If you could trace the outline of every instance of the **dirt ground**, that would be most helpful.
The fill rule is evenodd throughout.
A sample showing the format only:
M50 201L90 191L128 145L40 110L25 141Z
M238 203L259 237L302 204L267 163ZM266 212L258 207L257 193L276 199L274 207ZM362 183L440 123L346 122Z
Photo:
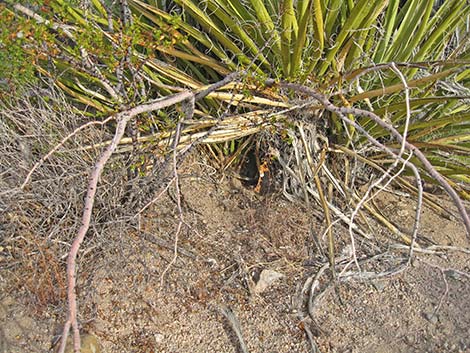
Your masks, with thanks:
M311 317L307 314L305 285L327 262L325 241L317 239L325 227L307 209L289 202L279 193L260 196L229 175L222 177L207 166L194 160L181 170L183 225L177 241L178 255L174 261L175 234L178 217L172 188L142 215L134 229L116 224L97 239L87 239L82 247L78 285L80 320L84 331L96 335L104 352L242 352L232 322L223 313L228 309L236 316L248 352L314 352L305 331L307 327L318 352L356 353L431 352L470 352L470 252L463 226L458 221L445 218L428 209L424 210L420 244L433 247L433 253L418 253L412 265L400 274L378 279L347 279L344 272L341 280L324 292ZM0 353L49 352L65 318L64 298L39 310L32 304L31 293L15 284L15 272L1 267L0 280ZM385 192L377 202L387 216L404 228L411 228L414 204L410 198ZM405 252L392 246L400 241L389 236L390 251L378 260L364 264L364 271L381 271L393 262L392 255ZM262 291L255 284L266 269L283 276ZM348 239L347 229L337 224L338 252L347 254L347 248L340 248ZM379 231L371 243L382 243L388 233ZM320 288L328 288L329 278L327 273L319 280ZM451 204L443 195L440 203L450 208ZM456 247L443 250L436 245ZM353 264L348 271L356 271Z

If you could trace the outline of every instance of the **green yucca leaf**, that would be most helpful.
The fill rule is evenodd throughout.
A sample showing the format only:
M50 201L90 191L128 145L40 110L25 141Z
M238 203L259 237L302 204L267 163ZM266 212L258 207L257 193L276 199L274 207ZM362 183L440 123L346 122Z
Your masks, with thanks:
M308 27L310 21L312 8L312 4L320 1L316 0L312 1L308 0L301 0L298 4L298 28L293 45L292 54L290 59L291 61L291 69L290 76L294 76L300 71L300 67L302 64L302 54L305 48L305 43L307 39L307 35ZM320 11L320 20L322 22L321 9L315 9L315 5L313 5L315 14L316 15L317 11ZM318 20L315 15L315 22L319 21ZM322 31L316 32L323 34L323 29ZM320 38L323 38L322 34ZM323 43L320 44L323 46Z
M342 20L339 16L341 9L341 5L343 2L343 0L329 0L328 6L323 7L322 17L323 15L325 25L324 26L325 38L329 39L333 33L335 26ZM325 9L328 8L328 11ZM322 3L324 2L319 2Z
M349 99L352 103L360 101L366 99L387 95L398 92L403 91L404 87L404 83L401 83L365 92L354 96ZM442 78L448 77L461 70L458 68L452 68L440 72L407 82L407 84L410 88L417 87L432 83Z
M271 92L258 82L270 78L305 83L328 95L334 104L370 109L403 131L402 125L407 116L403 83L398 75L390 69L390 63L395 62L410 89L411 120L408 131L409 140L421 147L446 174L460 180L470 172L463 167L468 165L470 106L468 89L470 82L470 36L465 19L470 13L467 0L445 0L438 9L432 0L207 0L174 0L178 11L170 14L157 5L167 2L146 0L127 0L133 12L133 24L130 29L123 25L118 13L110 15L114 33L108 30L108 10L101 0L91 0L92 9L86 12L70 5L69 0L49 0L57 20L65 23L76 38L74 45L70 45L59 32L53 44L60 54L51 57L58 70L58 85L77 100L102 112L111 111L119 104L106 89L106 84L116 87L121 83L115 69L128 54L131 64L138 68L152 95L157 96L188 88L197 91L235 71L246 70L249 74L243 87L227 86L208 96L197 108L204 115L218 114L222 105L239 110L288 108L291 97L282 92ZM346 129L336 116L324 113L324 118L330 119L333 133L338 141L360 145L368 143L364 137L354 135L354 129ZM372 136L391 146L397 147L388 141L389 132L368 119L356 118ZM93 72L80 66L81 58L78 44L85 47L101 72ZM130 101L135 89L130 83L133 77L130 69L124 68L125 84L120 94ZM446 163L443 153L454 153L456 158ZM47 70L46 60L38 64L42 70ZM73 58L67 62L64 57Z
M234 21L232 17L224 11L223 11L219 5L212 2L207 3L209 9L212 11L213 15L223 22L228 28L230 28L243 43L246 48L254 55L252 56L257 56L263 65L270 66L264 55L259 49L248 33L242 28L242 23Z
M323 62L318 71L318 75L323 75L335 59L335 56L345 43L347 39L351 39L352 35L356 30L364 28L362 24L367 22L371 22L375 20L379 13L378 9L382 8L386 4L386 0L377 0L373 1L367 0L359 0L352 9L352 10L337 36L333 47L329 49Z
M357 59L362 57L364 54L369 52L368 47L371 47L375 38L376 28L372 24L377 21L378 16L382 13L383 9L387 4L387 0L386 1L378 2L366 18L360 23L359 27L351 37L348 42L344 47L342 51L337 57L343 58L344 64L341 64L340 69L343 67L351 68L359 63Z
M384 59L384 61L401 61L399 56L397 55L400 49L406 47L420 21L419 20L420 16L422 16L422 12L418 11L419 5L424 6L426 2L419 0L412 0L407 2L404 8L402 8L400 15L400 24L395 30L392 44L388 47L387 54ZM432 3L433 2L429 1L426 3L430 3L432 8Z
M392 61L405 61L410 60L416 47L423 39L429 29L427 25L433 8L433 1L421 1L410 21L404 31L404 38L399 38L394 42L397 43L401 40L401 47L396 48L397 52ZM413 60L419 60L419 58L413 58Z
M293 4L293 0L285 0L283 2L281 20L281 55L284 74L291 72L291 47L293 47L292 41L295 40L293 33L295 32L294 26L295 22L295 16Z
M110 113L113 111L104 104L100 103L98 100L90 98L88 94L83 94L83 91L80 89L73 89L73 83L71 86L64 83L56 79L55 83L58 87L75 99L80 102L88 106L92 107L101 112L105 113ZM48 75L48 73L44 70L39 69L43 74Z
M265 6L263 0L250 0L251 5L257 17L259 25L263 28L264 33L272 35L272 40L273 46L277 55L281 55L281 41L279 33L273 21L271 16ZM271 6L271 14L275 14L280 15L275 12L276 8L275 6Z
M421 107L434 106L438 106L445 103L449 102L453 102L455 103L460 101L463 99L470 99L470 96L440 96L438 97L416 98L410 99L410 106L411 110L415 110ZM406 105L404 101L394 103L374 110L374 113L380 116L387 114L393 113L398 114L406 114ZM451 116L456 112L451 112L446 115L447 117ZM435 119L432 121L437 121L440 119ZM440 111L439 114L443 114Z
M101 16L101 17L105 18L107 17L107 13L106 9L103 6L100 0L91 0L91 2L96 10Z
M392 36L395 26L397 15L398 14L399 0L390 0L389 4L387 8L384 20L383 29L384 33L380 38L375 54L373 55L374 59L374 62L379 63L384 62L384 57L387 46Z
M325 31L323 14L320 0L312 0L299 3L299 25L298 38L295 43L294 52L292 59L293 68L289 76L298 77L298 73L302 73L301 81L304 81L311 71L316 65L322 54L324 47L324 41ZM309 40L312 50L305 49L305 45L307 42L307 33L310 22L313 22L314 31ZM300 69L304 59L302 53L312 56L309 59L310 63L304 72Z
M449 136L443 137L433 140L434 143L439 144L448 144L453 143L451 144L470 141L470 130L468 127L465 129L462 127L460 127L458 135L454 132L449 132Z
M235 54L243 63L248 64L251 62L246 55L244 55L242 50L221 30L219 25L210 18L191 1L189 0L177 0L175 2L182 6L184 10L189 11L205 30L210 33L224 46L229 50Z
M442 50L436 50L439 46L443 47L443 39L448 36L451 32L455 30L459 22L464 18L470 14L470 6L465 6L465 2L457 0L455 1L449 1L449 6L442 6L429 22L425 32L431 34L423 41L422 45L413 59L417 61L426 60L431 60L439 58ZM441 23L437 21L441 19Z

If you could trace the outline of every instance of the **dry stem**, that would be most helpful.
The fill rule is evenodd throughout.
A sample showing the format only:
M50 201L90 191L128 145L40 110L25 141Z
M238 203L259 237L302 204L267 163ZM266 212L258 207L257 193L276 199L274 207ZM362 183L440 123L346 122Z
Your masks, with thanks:
M84 239L90 225L91 216L98 182L105 165L113 153L125 132L127 124L136 115L164 108L176 104L189 98L193 97L193 93L187 91L178 94L138 106L120 113L116 114L115 119L118 123L116 129L112 142L108 147L101 155L93 168L90 178L87 190L81 224L77 235L72 244L67 260L68 304L68 317L64 327L59 353L64 353L66 346L66 342L70 327L72 326L73 332L74 352L80 353L80 336L77 317L77 303L75 287L76 285L76 260L79 248Z
M389 148L380 143L375 139L360 125L354 121L350 120L347 116L349 114L369 118L382 127L390 132L393 137L397 139L399 143L403 143L409 151L415 155L422 164L424 168L444 189L452 199L458 209L467 231L467 236L470 240L470 218L460 198L457 193L437 170L433 166L422 152L417 147L406 141L400 133L392 126L383 120L377 115L372 112L357 108L339 107L332 104L327 97L308 87L293 83L281 82L280 86L286 88L305 94L314 98L323 104L324 108L329 111L335 113L346 123L353 126L371 142L375 145L395 158L399 158L411 168L418 179L419 175L415 166L401 158Z
M66 347L66 343L70 328L73 328L73 346L76 353L80 353L80 336L77 315L76 278L76 260L80 246L89 228L98 182L106 163L114 152L125 133L127 124L137 115L150 112L168 107L184 101L188 102L183 106L186 118L191 119L194 113L195 93L185 91L168 97L161 98L118 113L108 118L103 122L90 122L78 128L68 135L35 165L28 174L22 186L24 188L37 168L69 139L88 126L95 124L103 124L115 119L117 126L112 141L103 152L94 166L89 180L80 227L71 247L67 260L67 280L68 312L67 319L64 325L62 338L58 352L63 353ZM178 236L183 223L179 192L177 168L177 147L181 131L181 122L179 122L173 146L174 150L173 160L174 164L174 180L176 185L179 217L179 222L176 232L174 261L177 255ZM201 99L224 84L237 78L240 73L234 73L221 81L208 87L198 94L197 98Z

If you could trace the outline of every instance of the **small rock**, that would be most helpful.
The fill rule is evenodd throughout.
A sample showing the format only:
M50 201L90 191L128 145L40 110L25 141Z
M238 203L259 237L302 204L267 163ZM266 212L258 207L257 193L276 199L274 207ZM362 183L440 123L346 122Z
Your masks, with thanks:
M278 272L271 270L262 270L259 276L259 280L257 282L254 287L254 292L258 294L264 292L267 288L278 280L284 277L284 275Z
M450 269L451 270L447 270L444 272L446 276L452 279L457 280L463 280L463 276L461 274L454 270Z
M159 333L157 333L154 335L155 341L157 344L161 344L162 343L164 339L164 335Z
M383 281L372 281L372 284L377 291L382 292L384 290L385 286L385 282Z
M425 319L429 321L430 323L435 324L438 322L438 318L437 315L436 315L432 313L425 313L424 315Z

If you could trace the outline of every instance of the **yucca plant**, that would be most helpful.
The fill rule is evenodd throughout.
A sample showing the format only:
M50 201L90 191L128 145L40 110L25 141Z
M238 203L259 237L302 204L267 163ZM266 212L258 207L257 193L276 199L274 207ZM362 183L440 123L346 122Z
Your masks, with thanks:
M193 134L211 130L209 142L229 141L257 132L270 125L288 141L301 141L297 124L293 123L292 115L299 113L322 121L313 125L326 126L320 132L345 154L357 158L360 150L365 163L378 167L391 165L394 161L370 146L367 138L332 112L326 113L322 105L303 105L295 99L302 98L291 91L265 86L266 82L292 82L310 87L324 95L337 107L363 108L374 113L404 134L406 125L407 140L424 151L437 170L465 197L469 198L469 89L470 63L468 22L470 7L466 1L456 0L439 1L409 0L341 1L337 0L273 1L208 0L203 2L187 0L157 2L130 0L117 9L101 0L84 1L82 8L68 0L52 0L36 14L14 6L22 14L34 18L51 30L34 39L39 45L29 47L39 71L54 78L56 84L82 104L106 115L156 96L165 95L184 89L199 90L231 73L243 72L244 82L227 84L198 104L195 121L184 132L190 141ZM156 141L151 137L156 130L174 128L177 117L176 112L159 112L159 117L149 117L139 124L141 141ZM400 145L389 137L389 131L369 118L348 114L349 118L359 124L373 137L393 149ZM255 117L248 130L240 128L246 121L226 131L218 115L222 108L226 115ZM349 182L348 173L328 173L329 178ZM303 151L297 161L306 160L310 152ZM336 184L337 192L345 195L343 188ZM412 155L411 162L421 165ZM213 130L221 131L217 139ZM298 173L307 168L298 166Z
M198 103L194 120L187 123L181 142L188 144L198 141L213 143L236 140L271 126L287 147L272 146L276 152L270 156L282 164L287 179L294 178L285 194L301 197L309 203L309 192L326 209L331 208L339 219L345 220L348 212L328 203L322 189L331 183L335 194L346 198L344 203L354 208L361 202L354 191L356 179L352 178L348 158L359 159L373 169L381 171L388 166L397 167L395 158L385 157L384 148L399 149L400 144L389 137L390 129L368 115L347 113L349 121L345 121L335 110L325 111L325 102L337 108L365 109L407 135L408 142L423 150L434 166L459 193L468 199L469 163L469 47L467 23L470 13L468 2L458 0L445 0L436 7L434 2L421 0L329 1L268 1L210 0L206 1L176 0L171 5L132 0L122 3L120 10L101 0L84 1L81 7L67 0L52 0L35 12L16 3L9 8L37 23L37 33L30 33L25 48L39 72L52 78L56 84L81 104L76 107L104 115L144 102L150 97L163 96L186 89L198 91L232 73L242 73L243 82L225 84ZM133 135L121 143L169 145L158 141L170 137L180 114L176 111L160 111L158 116L148 115L135 123ZM325 98L322 105L307 95L276 87L281 82L309 87ZM410 239L370 207L369 208L382 222L409 243ZM371 138L386 146L378 150L370 145ZM326 152L341 151L335 158L325 158ZM421 166L422 160L410 155L411 163ZM338 168L336 159L341 159L346 168ZM410 188L406 180L398 178L402 186ZM328 181L324 186L319 179L323 174Z
M445 174L459 180L468 180L468 115L469 43L466 29L470 8L467 2L455 0L444 1L437 7L433 1L412 0L408 1L279 1L204 1L176 0L181 15L175 17L156 7L139 0L130 0L135 12L145 17L141 22L157 27L171 20L183 34L202 51L209 51L218 62L229 70L237 70L245 68L260 76L307 84L328 95L332 101L348 106L367 107L400 128L406 115L403 84L387 63L395 62L402 72L411 91L410 105L413 112L409 140L425 148L435 165ZM369 120L360 121L375 137L384 137L389 133ZM342 126L333 115L332 119L340 141L344 142L348 139ZM206 65L207 72L214 72L214 65ZM453 154L452 160L448 159L443 151ZM196 62L196 55L187 61ZM468 196L461 187L462 195Z
M12 2L6 11L10 18L13 13L35 22L38 30L19 35L19 31L6 39L22 38L20 45L31 58L39 74L47 76L78 103L76 108L96 117L107 116L155 98L186 90L201 92L210 84L237 73L241 80L227 80L198 102L191 120L185 122L180 141L188 147L196 141L211 143L235 140L261 132L268 136L269 155L267 160L259 161L260 180L267 163L278 163L284 174L283 192L288 198L299 197L309 204L313 199L323 207L328 237L329 260L334 274L335 252L338 247L331 231L335 218L349 224L352 246L354 242L353 234L364 234L365 244L376 250L367 229L353 221L361 205L413 249L417 233L417 225L410 234L405 234L387 219L357 191L358 178L369 179L365 167L381 175L373 185L377 187L394 180L421 199L421 181L415 165L422 169L425 178L438 180L441 185L451 184L464 197L469 198L470 164L470 46L468 26L470 7L468 1L456 0L433 1L421 0L264 0L149 1L137 0L120 1L120 8L113 8L113 2L101 0L80 1L81 6L70 0L49 0L34 10ZM128 138L120 140L122 151L134 150L136 144L162 146L161 153L166 154L176 126L181 126L181 114L176 110L162 110L140 117ZM413 187L406 178L389 176L399 171L401 165L416 176L417 186ZM249 148L252 138L228 149L236 155ZM88 148L99 147L112 143L105 142ZM460 204L461 215L466 216L465 208ZM68 278L74 278L73 266ZM418 204L416 218L421 213Z
M157 27L170 22L201 52L208 53L228 70L247 70L261 81L267 78L304 84L325 95L335 106L364 108L376 114L406 135L409 142L422 149L433 165L463 197L468 198L469 164L468 133L470 92L467 87L470 73L468 30L470 7L468 2L451 0L437 2L417 0L403 1L226 1L207 1L175 0L172 15L162 6L155 6L141 0L131 0L130 3L143 25ZM315 106L313 116L321 116L331 126L326 133L346 155L358 157L355 151L362 150L368 165L391 165L393 160L370 148L369 140L344 123L335 113L324 114L321 106ZM398 148L399 144L389 139L389 129L366 117L357 117L350 114L349 118L356 120L372 136L392 148ZM253 96L262 95L294 105L292 92L275 92L277 97L261 85L250 92ZM181 55L176 57L176 65L199 60L196 51L193 56L183 59ZM306 163L309 152L297 152L297 162ZM206 65L206 77L212 77L216 69L211 65ZM336 180L348 180L348 174L336 173ZM302 173L310 168L297 166L296 172ZM197 75L201 77L202 66L198 65ZM415 157L410 157L413 163L421 164ZM306 188L305 177L298 180ZM336 191L344 193L341 187L336 184ZM290 134L298 135L295 127ZM175 48L186 49L176 43ZM424 174L428 181L433 179Z

